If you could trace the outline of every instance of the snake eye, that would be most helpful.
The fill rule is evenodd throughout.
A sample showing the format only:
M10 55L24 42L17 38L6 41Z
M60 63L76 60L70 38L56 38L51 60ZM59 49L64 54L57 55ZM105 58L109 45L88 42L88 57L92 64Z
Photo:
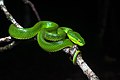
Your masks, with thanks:
M78 39L78 42L80 42L80 39Z

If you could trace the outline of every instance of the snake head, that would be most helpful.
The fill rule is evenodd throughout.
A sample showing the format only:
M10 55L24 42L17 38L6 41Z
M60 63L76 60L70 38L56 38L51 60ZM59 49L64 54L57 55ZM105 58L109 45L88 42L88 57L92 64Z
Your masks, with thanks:
M70 30L71 31L68 31L67 35L72 42L80 46L84 46L85 45L85 41L84 40L79 33L78 33L74 31Z

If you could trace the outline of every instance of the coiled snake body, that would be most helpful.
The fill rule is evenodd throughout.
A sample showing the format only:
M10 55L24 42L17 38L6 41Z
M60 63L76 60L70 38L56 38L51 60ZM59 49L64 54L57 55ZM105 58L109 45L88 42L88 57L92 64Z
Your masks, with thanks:
M70 28L66 27L59 27L58 24L54 23L56 22L48 21L40 21L36 23L33 27L29 28L19 28L17 27L13 24L10 25L9 29L9 33L11 37L18 39L25 40L23 39L28 39L32 38L37 35L37 39L38 43L42 49L43 49L48 52L55 52L60 50L66 47L71 47L75 44L80 45L78 46L83 46L85 43L84 39L82 38L80 34L74 31Z

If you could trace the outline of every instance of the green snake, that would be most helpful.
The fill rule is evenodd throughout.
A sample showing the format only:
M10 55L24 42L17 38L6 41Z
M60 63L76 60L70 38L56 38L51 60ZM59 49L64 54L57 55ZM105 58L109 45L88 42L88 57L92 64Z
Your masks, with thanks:
M75 44L80 45L78 46L83 46L85 43L84 39L83 39L79 33L74 31L70 28L66 27L59 27L58 24L54 23L56 22L48 21L40 21L36 23L33 27L27 28L19 28L17 27L13 24L11 24L9 28L9 32L10 36L16 39L20 39L21 40L33 38L35 36L37 36L37 39L38 43L42 49L43 49L48 52L55 52L67 47L71 47Z

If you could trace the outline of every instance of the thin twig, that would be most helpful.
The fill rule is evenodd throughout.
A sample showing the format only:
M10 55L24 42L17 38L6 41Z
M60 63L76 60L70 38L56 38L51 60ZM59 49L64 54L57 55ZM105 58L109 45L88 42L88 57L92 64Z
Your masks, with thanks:
M8 37L0 38L0 43L5 42L9 42L13 39L9 36Z
M2 47L0 47L0 52L2 52L9 49L13 48L13 45L14 47L16 43L14 42L16 41L12 41L12 42Z
M34 5L31 1L27 0L23 0L23 1L25 4L29 4L31 7L36 16L39 22L41 20L37 10L36 9Z

